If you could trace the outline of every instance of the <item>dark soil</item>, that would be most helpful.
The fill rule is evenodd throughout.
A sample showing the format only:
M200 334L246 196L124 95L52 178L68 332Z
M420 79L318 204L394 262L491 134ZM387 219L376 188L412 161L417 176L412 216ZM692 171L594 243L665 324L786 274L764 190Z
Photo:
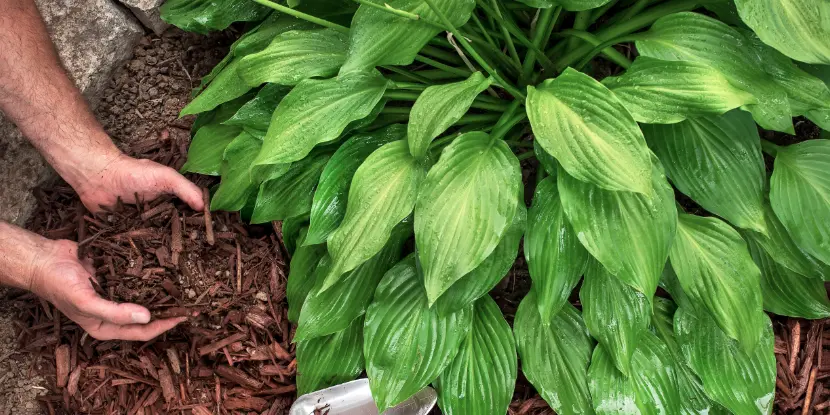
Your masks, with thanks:
M40 206L29 228L51 238L78 240L84 254L93 258L96 268L95 283L101 295L114 300L134 302L148 306L156 316L191 316L188 322L149 343L93 340L51 306L26 293L18 293L11 304L22 311L18 345L39 358L50 392L40 400L49 413L143 414L156 413L241 413L286 414L295 396L294 376L296 368L291 341L293 330L286 317L285 286L287 258L277 226L246 226L236 214L195 212L176 200L164 199L134 206L118 206L106 214L94 216L85 211L69 187L61 185L39 191ZM96 113L109 133L133 156L152 159L177 168L184 163L192 118L177 119L178 111L189 101L191 88L223 57L235 34L224 33L205 38L173 29L161 37L149 36L136 48L135 57L116 77ZM774 318L778 367L776 413L824 413L830 405L830 356L823 358L830 335L822 321ZM491 293L511 323L519 302L530 289L530 278L521 255L507 277ZM553 414L520 372L509 414ZM532 199L536 162L523 162L527 200ZM799 139L813 138L814 130L809 124L798 124ZM190 177L204 188L215 183L215 178ZM783 145L790 138L776 136L764 137Z

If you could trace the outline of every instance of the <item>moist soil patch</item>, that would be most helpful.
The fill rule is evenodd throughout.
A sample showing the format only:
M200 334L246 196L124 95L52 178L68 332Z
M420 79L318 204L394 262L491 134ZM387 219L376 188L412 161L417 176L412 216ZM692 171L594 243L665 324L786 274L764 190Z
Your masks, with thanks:
M79 242L81 254L94 260L94 286L104 298L146 305L156 317L188 316L188 321L151 342L95 341L53 307L28 293L12 293L6 303L20 312L15 339L20 350L35 357L28 367L15 366L14 376L41 376L47 388L38 399L49 414L212 414L286 414L296 396L294 347L291 343L294 327L288 322L285 296L288 256L281 239L280 225L249 226L234 213L193 211L179 201L168 197L135 206L119 205L97 216L87 212L69 187L59 184L38 190L39 208L28 228L53 239L64 238ZM147 36L135 50L135 57L114 79L96 114L128 154L178 168L185 162L192 118L177 119L177 114L190 98L190 90L223 57L236 34L227 32L204 38L172 29L161 37ZM830 407L830 356L824 344L830 344L830 328L826 320L810 321L775 317L773 321L776 335L775 352L778 369L775 413L826 413ZM531 286L527 267L521 255L505 278L491 293L510 323L518 305ZM520 372L509 414L550 414L554 413ZM527 198L532 198L536 161L523 162ZM797 124L800 139L813 138L814 130L809 124ZM204 188L214 185L217 179L192 175L191 179ZM777 135L764 137L783 144L793 139ZM693 202L683 200L684 206L694 211ZM579 308L578 296L574 295L571 301ZM5 353L0 348L0 369Z

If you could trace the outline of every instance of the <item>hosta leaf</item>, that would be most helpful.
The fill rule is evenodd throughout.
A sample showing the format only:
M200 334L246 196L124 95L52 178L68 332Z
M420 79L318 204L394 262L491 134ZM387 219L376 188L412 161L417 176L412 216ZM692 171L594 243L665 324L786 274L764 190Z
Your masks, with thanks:
M443 85L430 86L423 91L412 107L408 125L408 141L411 154L417 158L423 158L427 153L428 148L433 139L444 132L464 115L472 104L474 99L492 83L491 78L486 78L479 72L475 72L467 80Z
M425 174L422 168L409 153L406 142L402 140L386 144L374 151L360 166L356 171L350 187L345 217L339 227L331 235L328 241L328 250L335 262L323 285L321 289L326 290L333 285L342 274L353 269L379 252L388 240L393 227L410 215L415 204L419 186Z
M331 158L323 171L313 198L309 230L306 243L315 244L325 242L331 234L341 223L346 213L346 206L347 197L355 172L370 154L385 144L405 138L406 128L402 125L396 124L382 130L352 137L339 147Z
M284 85L295 85L305 79L319 77L329 77L336 75L345 58L347 47L348 35L332 29L320 29L316 30L299 30L289 31L278 35L264 50L244 57L241 61L237 74L250 86L257 86L266 82Z
M535 294L532 290L519 304L514 321L514 334L522 364L522 371L529 381L558 414L566 415L575 414L592 414L593 410L588 388L588 369L594 344L588 333L579 311L569 304L565 304L560 311L549 320L544 321L539 313Z
M387 272L376 291L374 300L367 311L364 332L364 352L367 364L367 372L373 396L380 412L407 399L438 377L454 358L472 323L472 309L469 308L447 316L439 316L435 308L429 308L421 277L417 274L414 255L410 255Z
M270 11L263 6L243 0L168 0L160 8L161 18L166 22L185 30L204 34L213 30L224 30L234 22L239 21L256 21L265 18Z
M460 136L444 149L438 163L430 169L419 193L415 209L415 236L419 257L423 270L427 296L431 305L455 282L481 264L494 250L510 225L517 210L517 201L522 182L519 162L503 140L492 140L488 133L472 132Z
M225 125L235 125L240 126L248 130L255 130L263 135L268 128L273 113L279 103L291 89L285 86L274 84L268 84L259 91L254 99L244 104L231 118L224 122Z
M325 245L311 245L309 246L299 246L292 257L289 266L289 274L286 287L286 296L289 306L288 318L292 321L298 321L304 301L315 282L317 270L319 266L326 267L326 262L330 259L323 257L325 253ZM306 230L302 229L300 235L299 242L303 240Z
M782 148L777 153L770 182L770 199L773 210L800 248L830 266L830 229L827 225L830 221L830 140L819 139L807 141Z
M736 0L735 3L741 18L764 42L793 59L809 63L830 64L830 45L827 41L830 37L830 4L824 1L804 0Z
M180 116L196 114L211 110L222 104L244 95L253 88L246 84L238 75L237 71L240 65L240 58L233 58L221 72L217 74L210 84L180 112Z
M301 215L285 219L281 224L283 242L289 254L293 256L293 254L296 249L299 242L301 229L306 228L306 233L305 235L307 238L308 215Z
M714 415L729 414L726 410L712 400L708 398L700 381L691 369L685 363L685 358L674 334L673 321L677 306L668 299L660 298L655 298L654 303L652 321L652 327L656 336L666 345L675 364L677 385L680 402L680 409L679 414L688 415L710 414Z
M252 182L249 170L250 163L257 155L261 146L262 142L253 136L243 131L226 147L224 157L225 161L220 185L213 195L210 205L211 210L219 210L236 211L243 208L252 194L256 194L257 186Z
M330 290L322 291L323 278L316 281L304 303L300 314L298 327L294 337L295 342L331 334L344 329L355 319L364 314L370 303L376 287L385 273L399 260L403 244L411 235L411 222L404 222L396 227L387 243L379 253L338 280ZM321 272L316 275L324 277L327 275ZM304 243L308 244L307 234Z
M180 171L216 176L220 175L225 149L240 133L243 130L237 126L229 126L216 123L210 123L199 128L192 140L188 152L188 159Z
M594 350L588 374L590 379L589 386L596 414L661 414L670 415L680 413L681 404L676 377L676 364L664 343L650 331L644 331L632 357L630 376L626 377L616 369L610 353L600 344Z
M624 190L651 195L651 164L647 147L642 134L635 121L616 96L604 86L589 76L568 68L556 79L546 81L538 87L528 86L527 112L535 137L544 150L551 154L571 176L609 190Z
M760 273L753 261L742 238L732 227L718 219L710 217L707 218L681 213L678 220L677 233L670 255L671 265L684 292L695 305L697 309L708 311L728 336L738 341L744 350L751 351L761 336L766 318L763 313L760 286Z
M814 76L821 80L825 84L825 88L830 89L830 65L817 65L799 64L798 67L809 74ZM825 131L830 131L830 109L818 109L809 111L806 113L806 117L816 124ZM823 92L824 88L819 90ZM827 138L825 132L825 137L821 138Z
M412 63L416 55L425 44L442 30L422 21L411 19L393 14L381 9L365 5L361 5L355 14L351 24L348 56L342 68L341 73L364 70L381 65L407 65ZM433 4L457 27L463 26L469 18L475 5L475 0L434 0ZM381 6L395 9L418 15L429 21L440 21L439 17L427 3L421 0L391 0L383 2L376 0L368 0Z
M687 118L706 115L718 115L746 104L755 103L756 99L750 94L733 86L720 72L705 64L687 61L670 61L641 56L620 76L606 78L601 82L617 96L636 121L643 123L668 124L679 122Z
M761 287L764 309L775 314L798 318L817 319L830 317L830 303L822 280L799 275L775 262L771 256L752 240L748 240L747 244L751 255L761 272Z
M632 356L649 324L651 318L652 310L650 298L630 287L609 273L597 261L592 261L585 273L585 277L579 294L583 309L583 317L590 333L610 356L618 370L627 377L630 373Z
M558 187L563 208L580 242L610 273L650 298L655 292L675 234L676 222L676 210L673 191L663 175L661 167L656 163L652 169L653 196L651 200L640 194L605 190L574 178L561 169L558 175Z
M363 318L357 318L346 328L333 334L299 342L296 347L297 371L297 393L301 395L332 386L354 379L364 370L363 343Z
M749 114L739 111L733 111L724 115L692 118L677 124L665 125L643 125L642 128L649 145L665 167L666 174L677 188L705 209L726 219L738 227L766 233L762 209L766 176L757 127Z
M713 18L692 12L683 12L669 15L658 19L642 39L635 43L640 55L664 60L697 62L708 65L721 72L731 84L757 97L757 104L750 104L743 106L752 113L755 120L764 128L794 134L789 103L782 98L786 93L764 70L749 46L749 40L735 29Z
M434 383L438 394L438 404L443 414L450 415L468 414L499 415L506 413L512 398L517 375L517 352L510 326L506 322L496 302L488 296L484 296L476 302L473 310L472 325L451 364L445 369Z
M580 243L563 210L555 177L548 177L538 184L528 216L527 234L524 245L524 252L543 322L549 322L567 301L582 275L590 257L588 253Z
M308 213L311 208L313 190L317 183L321 173L329 158L329 154L317 154L292 164L283 175L267 177L260 186L255 208L252 218L252 223L262 223L277 220L281 220Z
M558 163L555 158L545 151L540 145L538 139L533 141L534 150L534 154L539 163L548 175L552 176L556 176L558 172Z
M752 242L760 247L778 264L796 273L808 278L814 278L826 280L830 280L830 267L798 247L784 226L775 214L769 204L765 202L764 209L767 231L767 236L752 232L743 232L742 235L747 242Z
M272 12L269 16L253 29L247 32L231 45L231 50L235 56L244 56L261 51L273 40L273 38L281 33L291 30L311 29L317 26L309 22L290 16L276 12Z
M350 122L367 116L381 99L388 83L379 72L354 73L326 80L307 79L299 83L280 103L274 113L264 141L263 149L254 164L272 164L292 162L304 158L315 145L336 139Z
M460 310L467 307L489 292L502 280L512 267L518 254L519 244L525 231L527 218L527 209L524 205L523 197L520 197L517 211L510 226L492 253L479 265L452 285L439 299L436 304L440 315L446 315Z
M560 4L565 10L572 11L582 11L597 8L609 2L609 0L530 0L518 0L521 2L535 8L549 8Z
M696 313L681 307L674 315L674 329L679 344L688 364L699 377L708 396L736 415L751 414L769 414L772 408L776 378L776 360L773 352L774 342L773 332L769 318L762 314L763 320L763 329L759 336L758 345L749 355L723 332L714 321L705 313Z

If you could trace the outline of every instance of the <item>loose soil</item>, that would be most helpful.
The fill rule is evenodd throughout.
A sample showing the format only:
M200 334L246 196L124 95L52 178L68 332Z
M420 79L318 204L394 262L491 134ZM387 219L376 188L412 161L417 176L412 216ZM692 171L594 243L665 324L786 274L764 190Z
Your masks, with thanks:
M280 226L246 226L236 214L196 212L174 199L165 198L136 206L117 206L100 216L87 213L69 188L62 184L38 190L39 209L28 227L44 236L77 240L83 253L95 262L95 285L102 297L147 305L157 317L188 316L190 320L150 343L93 340L50 305L24 292L10 293L4 305L20 311L15 334L0 320L0 399L22 388L49 413L143 414L156 413L242 413L285 414L296 395L294 381L296 366L291 339L294 329L286 317L285 289L288 257L281 240ZM96 113L109 133L119 141L127 153L179 168L185 160L192 118L177 119L178 112L188 101L191 88L223 57L235 35L230 32L202 38L173 29L161 37L149 36L135 50L135 58L117 75ZM830 331L825 331L825 321L774 318L778 366L776 413L825 413L830 405L830 357L824 343L830 343ZM530 287L530 279L522 256L504 279L491 293L511 323L518 304ZM549 414L554 413L520 373L509 414ZM525 181L532 184L536 162L524 162ZM195 182L205 188L215 183L215 179L193 176ZM813 137L810 125L798 125L802 138ZM34 414L14 405L4 413ZM2 339L13 339L17 349L6 347ZM30 359L14 360L20 351L29 353ZM532 185L525 190L528 201L532 196ZM785 138L776 136L767 138L779 142ZM31 386L46 385L46 391ZM571 299L578 306L578 296Z

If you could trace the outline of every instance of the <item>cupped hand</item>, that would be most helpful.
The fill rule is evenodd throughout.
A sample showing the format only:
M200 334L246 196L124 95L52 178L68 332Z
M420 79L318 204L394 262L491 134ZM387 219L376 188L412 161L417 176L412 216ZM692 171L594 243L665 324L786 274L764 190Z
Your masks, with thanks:
M31 291L55 305L59 310L89 333L94 338L101 340L119 339L124 340L147 341L160 335L186 320L186 318L165 319L152 321L149 310L136 304L124 303L120 304L103 299L94 290L90 279L93 273L91 264L81 262L77 256L77 244L70 241L51 241L39 255L38 262L33 271L31 282Z
M100 211L102 206L112 206L116 204L119 198L126 203L135 203L136 194L139 199L146 201L152 200L163 194L171 194L177 196L195 210L202 210L204 206L202 193L198 186L189 181L175 170L149 160L135 159L119 153L101 165L95 167L93 172L87 174L83 182L73 185L81 200L88 209L93 212Z

